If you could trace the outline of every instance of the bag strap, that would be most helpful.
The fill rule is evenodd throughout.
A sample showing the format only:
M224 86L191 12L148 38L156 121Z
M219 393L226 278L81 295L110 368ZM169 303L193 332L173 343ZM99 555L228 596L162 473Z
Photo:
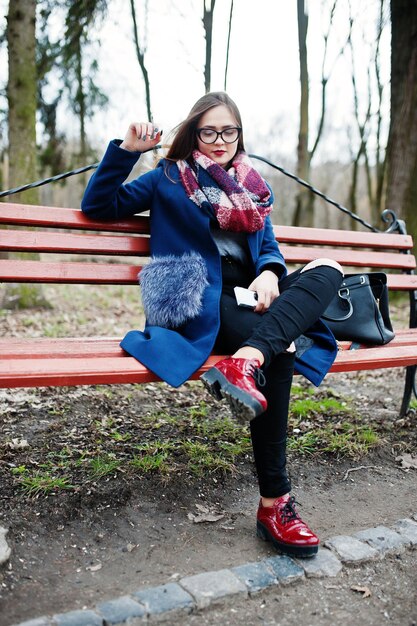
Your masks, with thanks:
M351 299L349 290L346 286L338 290L338 295L340 299L347 303L348 303L349 309L346 315L339 317L335 318L328 315L323 314L322 317L323 319L336 322L340 321L344 321L348 319L352 316L353 312L353 307Z

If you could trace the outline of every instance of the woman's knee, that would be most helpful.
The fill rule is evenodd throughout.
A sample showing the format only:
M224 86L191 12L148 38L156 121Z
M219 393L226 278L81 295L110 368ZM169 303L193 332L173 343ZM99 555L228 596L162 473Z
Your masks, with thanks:
M332 259L326 258L319 258L310 262L302 268L300 273L303 273L307 271L315 268L324 266L331 267L335 269L340 273L343 278L344 272L342 266L336 261Z

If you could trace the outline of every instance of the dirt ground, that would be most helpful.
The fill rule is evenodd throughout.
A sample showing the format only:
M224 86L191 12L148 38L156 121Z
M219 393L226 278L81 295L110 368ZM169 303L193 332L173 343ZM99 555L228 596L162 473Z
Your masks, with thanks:
M318 580L309 579L291 586L273 588L249 599L235 601L228 606L220 609L213 607L210 611L189 617L181 622L181 626L273 626L293 626L297 625L320 626L381 626L385 624L400 626L415 626L417 622L417 581L415 552L396 556L387 557L381 562L359 567L347 568L336 578L329 578Z
M119 596L139 588L164 583L186 575L229 567L272 555L270 547L255 537L254 526L257 501L256 477L250 456L241 460L236 475L215 472L199 477L175 475L162 479L151 474L132 478L115 473L75 491L64 491L40 497L24 496L11 481L7 469L10 457L3 447L2 462L2 505L0 524L10 528L8 539L12 549L11 561L1 572L2 585L0 602L1 626L7 626L37 616L92 606L97 602ZM324 540L338 534L347 534L381 524L390 525L398 519L417 513L417 474L415 469L402 468L398 459L415 449L415 416L400 421L396 417L402 378L399 372L390 372L390 397L386 395L387 373L379 373L371 378L362 374L340 376L328 379L333 391L339 387L359 405L364 419L370 414L385 425L383 442L364 457L355 459L321 455L314 457L290 453L289 462L294 489L303 515ZM71 431L63 428L60 400L70 401L76 414L81 400L89 420L97 418L104 405L94 404L101 391L86 389L2 391L3 425L8 441L26 438L34 447L37 440L48 435L48 446L61 444ZM297 597L318 586L325 606L334 604L341 615L350 611L345 599L352 597L348 583L356 579L351 571L333 585L333 581L301 583L306 587L268 593L265 600L251 600L246 608L254 611L254 622L291 624L290 615L274 623L273 611L259 608L293 601L297 607ZM416 570L406 564L416 559L412 551L393 567L383 564L366 568L358 580L371 576L377 590L382 584L398 583L398 568L410 585ZM397 624L412 624L413 608L408 601L398 605L398 597L394 593L385 601ZM131 397L130 402L137 409L158 392L158 403L172 404L172 391L167 388L157 391L152 386L147 390ZM297 623L332 623L312 619L314 609L309 602L302 621L297 611ZM197 523L202 510L220 519ZM360 606L378 613L371 601L361 601ZM215 622L214 613L204 618L207 624ZM45 411L52 404L57 411ZM194 386L189 394L200 392ZM226 619L233 620L233 612Z
M169 582L186 575L231 567L273 555L271 548L255 537L255 516L258 498L255 472L250 451L240 452L235 458L233 472L220 467L192 473L177 449L166 472L128 472L123 465L115 466L114 471L87 478L83 461L89 461L92 447L111 441L111 459L126 454L127 433L133 436L136 444L174 436L184 411L205 411L203 422L227 417L228 409L208 397L198 383L188 384L175 391L163 385L68 388L62 389L0 390L0 525L10 529L7 538L13 552L9 561L0 570L0 626L8 626L39 616L87 607L141 588ZM349 534L381 524L389 526L399 519L417 514L416 415L398 418L404 373L398 369L329 376L319 391L342 399L354 412L354 421L369 425L378 433L379 441L365 452L354 454L290 451L289 462L294 494L301 505L300 512L323 541L338 534ZM386 557L383 561L345 570L336 579L307 580L290 587L279 587L247 600L240 600L220 610L215 608L187 618L181 624L263 625L392 624L411 626L417 622L416 552L410 549L402 555ZM57 450L61 455L62 468L71 460L73 486L47 492L21 489L28 468L46 472L51 457L56 465ZM303 423L307 431L315 420L320 424L327 416L313 415ZM352 586L368 586L372 595L367 598L352 590ZM184 425L184 438L204 441L203 433L191 434ZM9 331L12 317L0 321ZM342 418L336 415L331 418L335 429Z

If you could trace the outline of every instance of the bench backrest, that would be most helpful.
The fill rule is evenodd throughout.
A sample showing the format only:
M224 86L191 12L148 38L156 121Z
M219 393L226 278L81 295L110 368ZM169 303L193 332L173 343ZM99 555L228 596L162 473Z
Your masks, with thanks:
M88 219L80 210L7 203L0 203L0 252L43 253L40 259L23 258L0 259L0 282L72 283L85 284L136 284L141 264L137 262L137 257L145 258L149 256L149 217L138 216L118 222L107 222ZM412 252L413 243L410 235L284 226L275 226L275 233L283 254L289 264L302 265L318 257L328 257L340 262L348 272L357 272L359 267L373 271L382 270L387 272L389 288L400 292L417 290L417 276L412 273L416 266L416 260ZM130 257L125 263L120 257ZM98 254L101 258L99 263L96 258Z

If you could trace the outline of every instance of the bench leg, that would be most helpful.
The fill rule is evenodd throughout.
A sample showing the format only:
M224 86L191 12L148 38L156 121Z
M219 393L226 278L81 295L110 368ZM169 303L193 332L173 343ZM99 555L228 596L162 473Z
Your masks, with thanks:
M410 366L406 368L405 386L400 413L400 417L404 417L406 415L409 408L411 398L411 394L414 393L414 397L417 398L416 379L416 374L417 366Z

